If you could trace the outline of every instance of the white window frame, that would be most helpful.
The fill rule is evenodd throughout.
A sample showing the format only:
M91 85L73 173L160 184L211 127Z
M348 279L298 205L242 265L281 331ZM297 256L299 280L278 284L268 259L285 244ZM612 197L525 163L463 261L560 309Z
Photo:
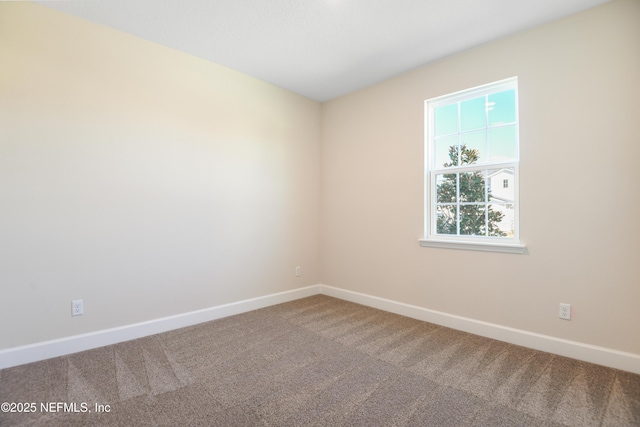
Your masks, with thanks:
M518 85L517 76L507 79L431 99L425 101L425 163L424 236L420 241L420 246L455 249L474 250L513 253L524 253L526 249L525 245L520 241L519 212L520 205L519 188L519 134ZM491 163L483 163L479 165L465 165L448 167L446 171L452 173L476 170L488 170L504 168L512 168L514 172L513 180L514 194L514 235L510 237L496 237L480 236L446 235L436 233L436 173L443 173L443 168L435 166L435 109L442 106L514 88L516 96L516 109L515 113L516 121L517 154L515 159L509 162Z

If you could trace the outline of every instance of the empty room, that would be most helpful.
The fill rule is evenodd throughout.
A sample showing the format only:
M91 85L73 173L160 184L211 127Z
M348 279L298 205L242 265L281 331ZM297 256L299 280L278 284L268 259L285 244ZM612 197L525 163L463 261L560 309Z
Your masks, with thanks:
M441 426L640 426L640 222L640 0L428 0L184 0L0 1L0 425Z

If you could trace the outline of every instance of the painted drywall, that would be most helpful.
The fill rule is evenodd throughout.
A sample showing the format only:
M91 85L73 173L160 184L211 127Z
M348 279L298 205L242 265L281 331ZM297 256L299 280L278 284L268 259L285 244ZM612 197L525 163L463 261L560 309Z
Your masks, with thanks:
M294 289L319 282L319 160L320 104L237 72L161 46L27 2L0 2L0 291L0 349L102 330ZM85 316L71 318L71 300L84 299ZM295 278L295 265L301 267L302 276Z
M445 59L352 94L323 104L321 169L322 201L322 284L518 329L640 355L640 266L637 244L640 239L640 177L638 136L640 132L640 1L616 1ZM513 76L519 77L521 158L521 237L528 250L521 255L419 247L418 240L423 234L424 100ZM559 302L573 304L572 321L558 320Z
M640 55L640 14L637 1L618 1L461 54L322 105L228 69L27 2L0 2L0 337L0 349L104 330L319 283L518 329L640 354L637 276L640 268L633 243L640 237L640 226L634 218L639 207L638 136ZM514 75L520 78L522 237L528 249L525 255L485 253L418 247L423 225L423 100ZM575 309L571 322L557 320L558 302L570 302ZM84 298L86 315L70 317L70 300ZM293 277L293 266L302 265L302 277Z

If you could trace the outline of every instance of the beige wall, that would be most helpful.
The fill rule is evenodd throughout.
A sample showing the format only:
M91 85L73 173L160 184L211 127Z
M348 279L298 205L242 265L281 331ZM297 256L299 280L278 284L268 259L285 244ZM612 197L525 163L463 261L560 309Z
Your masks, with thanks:
M0 349L135 323L319 283L319 156L320 104L234 71L47 8L24 2L0 2L0 337ZM70 317L70 301L84 298L85 316ZM302 276L296 279L293 268L302 266Z
M28 2L0 2L0 343L0 349L135 323L319 283L519 329L640 354L639 330L640 266L636 244L640 239L639 143L640 91L640 1L618 1L449 58L322 105L231 70ZM529 252L518 255L426 248L417 245L423 226L423 100L514 75L519 76L521 124L521 234ZM556 319L559 301L573 304L575 317L569 322ZM70 318L70 300L84 298L86 315ZM292 268L302 266L303 276L295 279Z
M640 252L637 245L640 240L640 166L640 83L640 1L616 1L582 13L448 58L323 105L322 188L322 280L324 284L527 331L638 354L640 350ZM418 240L423 234L423 103L426 99L512 76L519 76L521 133L521 236L529 251L523 255L491 253L419 247ZM557 319L559 302L571 303L575 311L570 322Z

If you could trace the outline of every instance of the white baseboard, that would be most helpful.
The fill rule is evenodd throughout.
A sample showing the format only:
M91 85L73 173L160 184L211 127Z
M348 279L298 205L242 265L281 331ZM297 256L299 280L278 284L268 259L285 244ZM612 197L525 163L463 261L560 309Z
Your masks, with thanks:
M320 285L320 292L326 295L409 317L477 335L502 341L571 358L630 372L640 374L640 355L558 338L503 326L445 313L369 295L324 285Z
M140 323L23 346L0 350L0 369L11 367L100 347L156 334L266 307L318 294L322 294L462 331L526 347L634 373L640 374L640 355L562 339L503 326L445 313L356 292L320 284L302 288L245 300Z
M222 305L153 320L119 327L22 346L0 350L0 369L11 367L74 353L156 334L221 318L291 301L320 293L318 284L307 287L278 293Z

